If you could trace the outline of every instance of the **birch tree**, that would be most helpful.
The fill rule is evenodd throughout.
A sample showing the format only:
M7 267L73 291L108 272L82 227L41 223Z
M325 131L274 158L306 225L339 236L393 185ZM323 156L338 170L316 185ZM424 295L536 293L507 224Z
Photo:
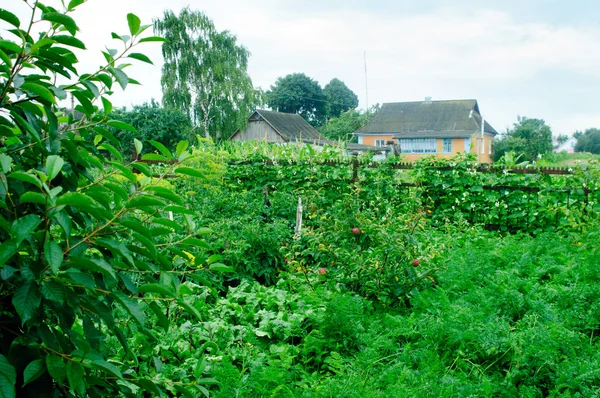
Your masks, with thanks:
M168 40L162 46L164 61L161 81L163 96L163 106L179 109L188 114L195 125L201 128L206 137L226 137L237 129L245 128L249 114L259 104L261 96L254 88L247 72L249 52L246 48L238 44L236 36L228 31L218 31L211 20L201 12L184 8L177 16L170 10L165 11L163 18L154 21L154 31Z

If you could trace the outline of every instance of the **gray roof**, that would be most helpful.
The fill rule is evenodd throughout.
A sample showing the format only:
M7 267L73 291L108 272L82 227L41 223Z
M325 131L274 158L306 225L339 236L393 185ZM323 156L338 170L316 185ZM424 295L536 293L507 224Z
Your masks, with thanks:
M382 134L393 135L398 138L451 137L466 137L481 131L481 115L476 100L448 100L446 101L428 101L384 103L373 119L368 123L355 132L355 134ZM484 130L488 134L497 135L496 131L486 120Z
M287 141L292 141L298 139L312 139L323 140L324 138L320 133L298 114L283 113L265 110L257 110L250 116L249 121L263 119Z

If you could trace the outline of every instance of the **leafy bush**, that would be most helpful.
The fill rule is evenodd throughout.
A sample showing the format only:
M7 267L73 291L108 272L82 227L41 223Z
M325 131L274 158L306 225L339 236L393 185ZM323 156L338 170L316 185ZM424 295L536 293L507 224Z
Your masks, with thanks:
M198 171L180 164L191 158L185 142L180 142L174 155L160 143L152 143L161 153L150 157L173 160L175 164L157 175L144 163L125 163L119 151L120 144L108 128L136 131L131 125L111 118L112 105L108 98L114 85L126 86L134 82L117 63L127 58L151 63L145 55L130 51L140 43L163 40L157 37L141 37L146 28L134 14L128 14L129 35L112 35L125 45L122 54L110 49L103 53L107 63L94 73L77 75L77 58L71 48L85 49L85 44L75 37L78 27L69 14L82 2L72 1L61 11L36 1L32 6L32 18L28 25L22 25L18 18L7 10L0 10L0 18L17 27L9 32L17 39L2 40L0 74L0 223L1 307L0 388L3 396L85 396L142 395L142 389L160 396L162 385L170 391L188 394L206 392L199 370L189 375L183 368L174 378L154 377L160 372L150 352L128 343L132 335L157 341L162 330L146 328L154 318L163 330L168 330L170 321L178 321L188 316L169 317L169 311L182 308L194 317L199 313L186 302L187 291L182 283L193 273L177 258L185 253L180 249L203 252L211 250L197 237L208 231L199 227L192 212L185 207L182 197L171 190L163 180L169 174L198 175ZM82 116L76 120L62 113L56 103L67 98L71 93ZM40 30L39 40L34 39L33 25ZM225 270L225 265L212 263L211 268Z

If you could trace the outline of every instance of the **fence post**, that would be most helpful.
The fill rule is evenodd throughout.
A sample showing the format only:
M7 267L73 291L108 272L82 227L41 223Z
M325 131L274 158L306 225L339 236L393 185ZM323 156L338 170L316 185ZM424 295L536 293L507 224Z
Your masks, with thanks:
M358 180L358 152L356 151L355 150L352 154L353 158L352 162L353 168L353 172L352 183L355 184Z

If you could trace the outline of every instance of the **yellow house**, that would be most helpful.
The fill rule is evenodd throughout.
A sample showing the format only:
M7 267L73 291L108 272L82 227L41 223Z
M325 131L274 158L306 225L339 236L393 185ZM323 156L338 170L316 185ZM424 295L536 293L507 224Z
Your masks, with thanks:
M491 151L493 139L497 132L488 122L484 121L482 126L482 117L476 100L456 100L434 101L428 99L424 101L412 102L384 103L373 119L354 133L358 138L358 143L363 145L386 146L391 142L399 147L400 152L406 160L413 161L428 155L435 155L441 157L451 157L460 152L473 152L477 154L480 162L485 163L492 163Z

